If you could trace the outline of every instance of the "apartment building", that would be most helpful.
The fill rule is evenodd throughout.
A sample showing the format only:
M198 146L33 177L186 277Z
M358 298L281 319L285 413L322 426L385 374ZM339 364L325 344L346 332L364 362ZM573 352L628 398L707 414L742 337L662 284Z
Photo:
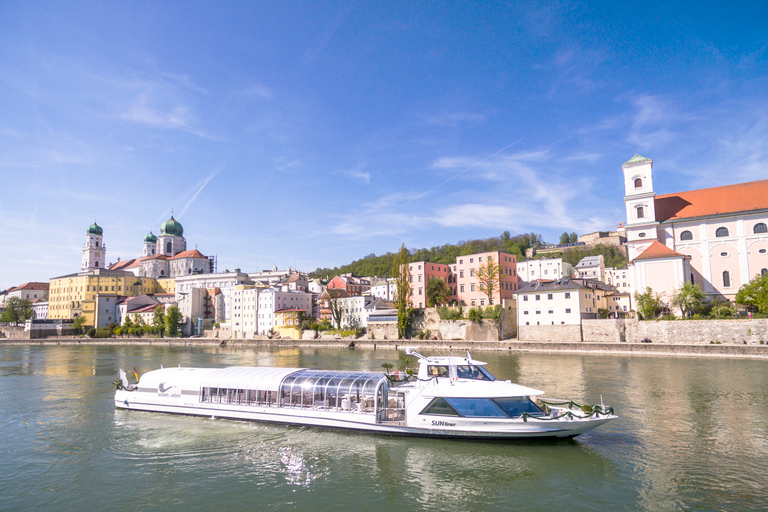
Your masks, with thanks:
M561 258L543 258L539 259L530 259L516 263L517 273L521 281L526 282L542 279L549 280L556 280L565 277L571 277L575 274L572 265Z

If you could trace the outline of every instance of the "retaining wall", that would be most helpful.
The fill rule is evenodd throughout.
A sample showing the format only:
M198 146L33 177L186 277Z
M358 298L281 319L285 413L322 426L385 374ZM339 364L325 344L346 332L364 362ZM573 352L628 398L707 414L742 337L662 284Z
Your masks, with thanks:
M711 320L643 321L635 319L598 319L582 320L582 326L574 325L555 325L519 326L518 341L527 341L573 343L582 342L605 343L640 343L647 338L652 343L684 345L705 344L738 344L757 345L768 342L768 319Z

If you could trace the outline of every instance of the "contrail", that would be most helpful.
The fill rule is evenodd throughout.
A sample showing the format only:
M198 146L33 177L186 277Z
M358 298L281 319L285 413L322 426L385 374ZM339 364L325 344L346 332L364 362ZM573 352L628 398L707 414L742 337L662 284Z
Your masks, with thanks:
M499 154L523 140L523 138L521 138L516 141L506 146L500 150L477 162L460 172L432 188L413 198L406 202L405 204L417 200L458 177L479 165Z
M201 185L179 213L177 217L181 218L185 212L191 205L203 190L207 184L219 171L218 168L213 174L203 181Z

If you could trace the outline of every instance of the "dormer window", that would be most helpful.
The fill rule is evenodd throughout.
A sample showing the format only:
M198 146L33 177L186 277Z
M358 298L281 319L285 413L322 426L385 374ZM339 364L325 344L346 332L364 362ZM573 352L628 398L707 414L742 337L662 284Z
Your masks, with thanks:
M642 188L643 185L642 180L641 178L636 178L634 181L634 185L635 189L639 189Z

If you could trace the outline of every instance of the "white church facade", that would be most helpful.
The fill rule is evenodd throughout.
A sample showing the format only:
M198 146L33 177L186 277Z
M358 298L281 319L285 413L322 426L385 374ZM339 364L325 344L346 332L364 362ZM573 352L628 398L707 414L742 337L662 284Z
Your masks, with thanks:
M739 288L761 273L768 273L768 180L759 181L660 195L656 195L653 186L653 160L636 155L622 166L625 187L626 231L629 265L634 274L635 291L643 292L648 287L661 294L667 303L686 280L700 286L710 299L715 298L733 299Z

